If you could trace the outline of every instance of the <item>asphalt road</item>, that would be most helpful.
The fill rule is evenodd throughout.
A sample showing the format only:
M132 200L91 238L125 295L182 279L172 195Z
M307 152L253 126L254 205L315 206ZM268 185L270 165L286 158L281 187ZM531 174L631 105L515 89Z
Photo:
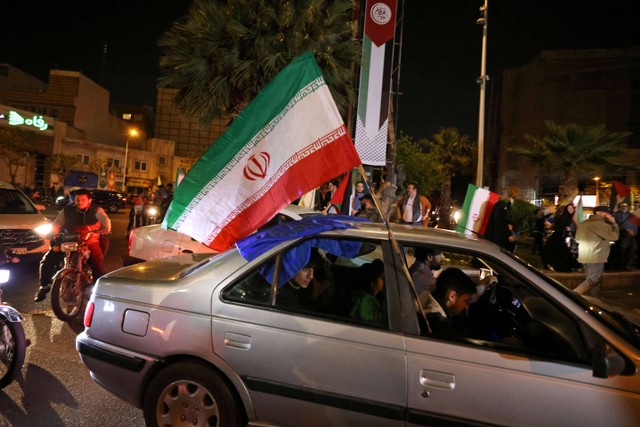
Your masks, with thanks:
M21 377L0 392L0 427L115 426L144 426L142 411L116 398L93 381L75 350L75 338L83 329L81 317L69 324L59 321L52 312L49 298L40 303L33 303L33 297L38 287L37 261L19 263L13 266L11 281L3 286L4 293L3 297L22 313L25 318L23 325L27 336L32 342L28 349ZM105 271L111 271L121 267L127 243L125 233L129 212L123 211L110 215L113 225L110 248L105 261ZM47 216L52 218L58 211L48 209Z

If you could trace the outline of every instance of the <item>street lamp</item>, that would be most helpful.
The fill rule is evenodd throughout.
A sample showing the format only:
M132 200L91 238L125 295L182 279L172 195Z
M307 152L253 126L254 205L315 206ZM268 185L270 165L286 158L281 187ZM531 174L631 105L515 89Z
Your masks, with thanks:
M479 25L483 26L482 48L481 67L481 74L477 81L480 85L479 121L478 128L478 154L476 180L476 187L482 187L483 177L484 136L485 95L486 83L489 78L486 74L486 60L487 38L488 4L488 0L484 0L484 5L480 7L481 17L475 22Z
M124 169L122 187L122 191L126 193L126 189L127 167L128 155L129 145L129 141L131 137L134 137L138 135L138 133L137 129L132 128L131 130L130 128L127 138L125 148L124 165Z
M596 202L596 206L600 205L599 200L599 183L600 177L594 177L593 180L594 180L596 184L595 184Z

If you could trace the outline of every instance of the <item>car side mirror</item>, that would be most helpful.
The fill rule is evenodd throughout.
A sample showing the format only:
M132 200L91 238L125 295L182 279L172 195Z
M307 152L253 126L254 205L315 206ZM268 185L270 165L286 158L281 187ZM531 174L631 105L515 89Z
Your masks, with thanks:
M624 358L611 346L603 340L600 340L595 346L593 352L593 377L600 378L607 378L611 376L615 376L620 374L625 370L626 364Z

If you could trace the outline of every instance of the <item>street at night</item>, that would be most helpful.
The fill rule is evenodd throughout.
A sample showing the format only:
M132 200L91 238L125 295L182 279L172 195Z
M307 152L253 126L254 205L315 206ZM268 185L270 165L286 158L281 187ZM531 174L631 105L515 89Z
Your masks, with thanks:
M75 348L75 338L83 329L81 315L72 323L65 323L56 318L51 310L50 295L44 302L34 303L32 299L38 287L37 262L27 262L12 266L12 280L3 286L4 299L18 309L25 318L23 325L26 335L31 340L21 375L16 381L0 392L0 426L7 427L31 426L36 427L75 426L144 426L142 412L115 397L99 386L90 377L89 372L82 363ZM120 267L126 244L125 232L128 219L128 209L110 215L113 226L110 249L105 262L106 271L111 271ZM58 211L54 208L49 208L46 213L48 218L54 218Z

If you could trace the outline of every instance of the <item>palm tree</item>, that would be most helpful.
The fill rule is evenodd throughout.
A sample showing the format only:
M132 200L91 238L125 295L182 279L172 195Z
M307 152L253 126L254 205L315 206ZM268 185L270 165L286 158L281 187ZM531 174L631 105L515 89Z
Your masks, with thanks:
M161 75L158 81L159 86L179 89L175 102L185 114L198 118L207 126L214 118L232 116L240 111L269 81L298 55L308 50L313 51L339 109L345 114L354 97L354 64L359 61L360 47L354 37L354 23L352 19L353 1L346 0L195 0L186 16L175 23L160 39L159 45L163 51L160 61Z
M626 138L632 134L628 132L609 132L604 125L592 126L585 126L574 124L557 124L552 121L545 121L546 134L540 138L530 135L524 135L525 140L530 144L530 148L513 148L509 150L523 155L533 160L537 164L550 171L560 171L562 175L559 191L562 200L577 194L577 186L579 177L599 175L614 168L638 169L632 160Z
M437 168L440 175L442 177L441 186L439 225L440 228L450 228L451 187L452 179L456 174L464 172L471 165L473 158L473 147L469 140L468 135L462 135L456 127L442 127L438 133L433 135L431 140L420 141L427 149L429 154Z

